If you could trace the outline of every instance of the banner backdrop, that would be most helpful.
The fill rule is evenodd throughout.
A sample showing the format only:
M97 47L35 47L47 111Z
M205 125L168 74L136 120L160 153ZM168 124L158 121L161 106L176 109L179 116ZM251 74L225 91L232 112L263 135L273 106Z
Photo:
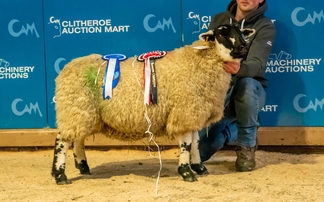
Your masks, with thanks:
M273 22L277 31L276 40L266 68L266 76L269 80L267 92L267 99L265 107L261 110L260 117L261 126L324 126L324 93L323 87L324 64L321 59L324 54L323 44L321 39L321 35L324 31L324 17L323 13L324 5L324 1L310 1L296 0L294 1L267 1L268 7L266 14ZM182 17L184 36L184 44L190 44L195 40L197 40L200 33L206 32L212 17L217 13L225 11L230 1L198 1L182 0Z
M75 1L57 0L59 1L44 1L44 14L46 53L47 81L48 89L48 101L49 127L55 127L55 105L53 101L55 86L54 80L65 64L75 58L85 56L94 53L103 55L120 53L130 57L135 55L139 55L145 52L157 50L166 51L181 47L181 24L180 1L175 1L171 0L150 2L146 1L134 1L130 0L118 1L88 0L80 0L76 5Z
M0 53L0 128L38 128L47 127L46 89L45 76L43 18L42 0L0 0L0 7L1 14L0 21L0 42L1 46Z
M1 0L0 5L1 16L0 21L0 41L1 45L0 56L0 129L21 128L41 128L46 127L55 128L55 79L64 66L73 59L95 53L104 55L117 53L124 54L129 57L153 50L163 50L168 51L189 44L198 39L199 34L207 31L211 19L215 14L226 10L229 0L211 1L203 0L199 1L189 0L174 1L169 0L149 2L144 0L138 1L125 0L121 1L89 0L80 0L76 3L71 0ZM322 59L324 52L321 34L324 30L324 1L310 1L296 0L294 1L268 1L268 10L266 14L273 22L277 30L276 40L266 68L266 75L269 80L267 92L267 102L260 114L261 126L324 126L324 91L322 90L324 70Z
M266 74L269 80L269 87L267 90L267 100L266 105L261 114L261 124L264 126L324 126L324 92L323 87L324 64L322 60L324 54L323 43L320 37L324 31L324 17L323 13L324 5L324 1L317 1L313 0L309 1L296 0L294 1L283 1L277 2L269 1L269 7L268 14L275 24L277 31L276 41L267 65Z
M219 1L210 1L204 0L200 1L186 0L182 0L182 13L183 35L183 39L184 45L189 45L193 42L199 39L200 34L208 31L209 24L213 16L217 13L224 12L226 9L229 1L225 0Z

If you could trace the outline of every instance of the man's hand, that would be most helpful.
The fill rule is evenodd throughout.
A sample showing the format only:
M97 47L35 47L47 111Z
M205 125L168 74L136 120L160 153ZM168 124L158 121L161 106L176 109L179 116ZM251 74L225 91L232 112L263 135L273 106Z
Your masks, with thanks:
M226 72L233 74L235 74L239 71L240 67L240 62L225 62L225 63L224 67L223 67Z

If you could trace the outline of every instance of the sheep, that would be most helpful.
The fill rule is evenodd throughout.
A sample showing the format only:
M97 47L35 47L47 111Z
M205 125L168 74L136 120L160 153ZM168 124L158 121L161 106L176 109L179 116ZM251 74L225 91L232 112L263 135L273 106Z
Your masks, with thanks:
M105 68L101 68L104 62L101 55L95 54L75 59L66 65L56 79L56 106L58 135L55 142L54 157L52 172L57 184L61 185L70 183L65 174L65 161L67 150L72 142L74 146L73 150L75 159L75 166L80 170L81 174L90 174L90 170L86 159L84 143L85 138L96 133L101 133L110 138L122 140L137 140L147 137L146 131L148 127L148 123L144 115L146 112L152 123L150 130L156 137L165 136L178 139L181 151L178 172L185 181L193 182L197 180L192 170L200 175L208 173L205 167L201 164L198 149L198 131L212 123L220 120L223 115L225 97L231 81L231 75L223 70L224 61L240 60L247 55L247 46L242 36L250 34L252 30L246 30L242 32L237 28L231 25L224 25L200 35L200 39L191 45L179 48L169 53L164 57L155 61L158 90L158 103L153 105L144 105L144 99L142 86L138 85L138 81L143 82L143 63L136 61L136 56L120 62L120 77L117 87L113 89L113 96L109 99L103 99L102 87L105 74ZM193 48L206 46L206 42L209 48Z

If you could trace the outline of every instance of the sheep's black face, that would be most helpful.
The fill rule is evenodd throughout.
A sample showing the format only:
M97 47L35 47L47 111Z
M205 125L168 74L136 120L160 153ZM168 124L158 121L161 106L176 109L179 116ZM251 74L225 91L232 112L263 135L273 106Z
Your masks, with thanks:
M232 59L237 59L246 57L248 51L247 49L247 45L244 39L247 32L242 32L235 26L227 25L223 25L218 27L218 28L214 30L214 35L219 44L223 45L227 50L230 50L230 55L234 58Z
M203 40L204 39L208 36L208 40L215 40L217 44L216 48L217 48L220 55L224 60L228 61L237 59L241 59L246 57L248 52L247 45L247 44L244 39L255 33L255 30L249 29L240 30L240 29L235 26L231 25L222 25L217 28L213 30L208 31L207 33L201 34L200 38Z

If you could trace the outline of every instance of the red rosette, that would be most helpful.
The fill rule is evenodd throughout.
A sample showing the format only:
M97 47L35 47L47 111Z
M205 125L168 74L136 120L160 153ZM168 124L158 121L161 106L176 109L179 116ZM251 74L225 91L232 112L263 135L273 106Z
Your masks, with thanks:
M156 59L164 57L167 54L166 51L152 51L150 52L141 54L137 59L138 61L143 62L145 59L152 58Z

